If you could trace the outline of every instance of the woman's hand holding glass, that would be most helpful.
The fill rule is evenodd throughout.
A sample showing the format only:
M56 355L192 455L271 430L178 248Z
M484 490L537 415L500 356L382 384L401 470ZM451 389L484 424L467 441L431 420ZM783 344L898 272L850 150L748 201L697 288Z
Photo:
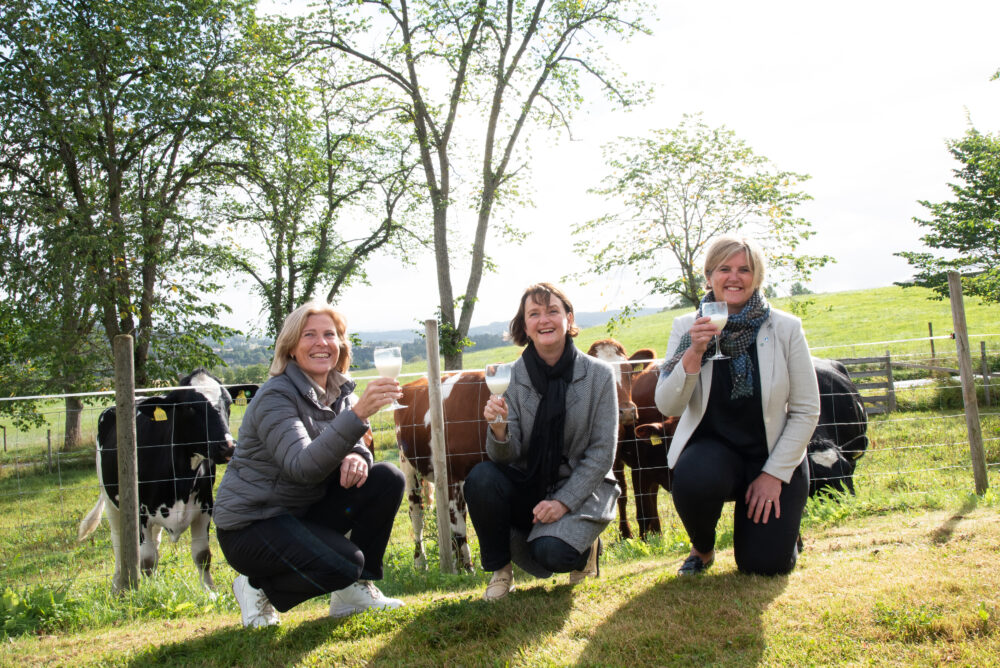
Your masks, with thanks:
M689 332L691 344L682 357L681 363L688 374L698 373L701 367L702 358L715 338L720 332L719 328L712 324L711 319L707 316L702 316L695 320Z
M358 402L353 406L353 410L358 417L366 421L369 417L403 396L401 385L393 378L378 377L369 382Z

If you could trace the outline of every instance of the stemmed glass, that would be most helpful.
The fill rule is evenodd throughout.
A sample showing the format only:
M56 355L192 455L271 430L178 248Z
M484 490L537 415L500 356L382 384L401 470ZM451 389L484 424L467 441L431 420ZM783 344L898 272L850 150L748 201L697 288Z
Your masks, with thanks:
M395 379L400 375L402 364L401 347L374 348L373 354L375 367L381 377ZM393 403L381 409L382 411L406 408L406 406L399 403L394 398Z
M511 364L493 364L487 366L485 370L485 381L491 393L495 396L501 395L506 391L509 386L511 375ZM501 415L497 415L492 421L493 425L503 423L503 419Z
M717 302L707 302L702 305L702 315L710 317L710 322L721 331L725 326L728 319L728 304L724 302L715 301ZM708 359L715 360L729 359L729 356L723 354L719 346L718 335L715 335L714 340L715 340L716 354Z

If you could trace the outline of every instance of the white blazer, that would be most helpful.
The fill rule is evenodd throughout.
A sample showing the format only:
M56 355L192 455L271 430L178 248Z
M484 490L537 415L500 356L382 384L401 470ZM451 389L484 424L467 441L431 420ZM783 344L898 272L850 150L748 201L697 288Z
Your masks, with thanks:
M799 317L771 308L770 316L761 326L756 340L764 424L769 456L762 470L787 483L805 456L808 444L819 418L820 406L817 380ZM681 416L668 453L668 466L672 468L704 415L709 398L714 361L707 361L697 374L687 374L679 361L669 376L661 376L656 386L655 401L658 409L666 416ZM673 356L683 335L688 332L696 318L696 312L675 318L669 341L667 359Z

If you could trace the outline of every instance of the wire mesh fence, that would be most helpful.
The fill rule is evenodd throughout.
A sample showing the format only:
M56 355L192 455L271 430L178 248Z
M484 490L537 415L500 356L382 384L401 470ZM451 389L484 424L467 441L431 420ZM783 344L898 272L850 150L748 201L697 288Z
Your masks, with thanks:
M0 418L5 439L0 468L0 587L18 585L70 586L76 584L107 585L113 570L111 541L106 522L88 541L77 542L78 523L101 494L95 464L95 447L99 414L112 403L107 395L86 396L80 418L81 437L76 448L65 449L66 406L62 395L33 399L41 419L34 426L16 425L6 418ZM960 496L974 491L960 386L932 370L924 370L922 378L910 378L896 386L898 410L869 418L868 431L869 445L858 459L854 472L855 502L890 506L949 491ZM659 479L666 480L665 455L669 436L633 430L624 434L618 448L640 446L653 455L635 469L622 465L628 495L627 518L636 527L650 507L655 508L663 533L684 532ZM477 382L465 387L448 376L443 380L449 468L457 483L468 470L470 457L484 458L486 425L480 414L489 392ZM401 430L426 430L430 421L425 409L403 413L381 412L372 418L375 459L402 464L397 438ZM980 415L990 486L1000 483L1000 412L983 401ZM411 562L414 552L414 533L406 501L398 512L390 546L389 563ZM190 536L184 533L175 544L165 540L161 550L161 564L190 571L190 586L198 587L197 574L189 556ZM460 415L446 408L454 397L471 394L472 412ZM230 417L231 433L237 434L246 407L237 401ZM433 511L427 511L425 533L432 552L436 547ZM911 364L925 359L916 352L891 356ZM472 562L478 564L474 529L468 524ZM604 536L609 543L622 539L614 522ZM986 365L996 366L996 349L986 350ZM989 376L976 380L982 398ZM216 558L214 571L228 569L223 559ZM212 535L211 548L215 555L222 556ZM842 350L821 351L835 358ZM832 426L853 426L833 419ZM215 477L217 485L224 468L220 466ZM427 498L427 488L416 491Z

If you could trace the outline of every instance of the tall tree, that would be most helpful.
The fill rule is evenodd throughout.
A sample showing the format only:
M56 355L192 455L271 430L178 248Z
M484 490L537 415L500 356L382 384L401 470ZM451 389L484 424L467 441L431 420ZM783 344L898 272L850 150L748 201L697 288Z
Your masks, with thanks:
M142 385L196 363L210 363L215 358L202 340L221 337L227 330L215 324L221 307L204 300L219 287L207 278L206 241L212 230L189 209L194 191L216 187L224 175L220 158L226 146L244 134L266 80L245 64L243 34L254 27L253 3L248 0L136 0L126 3L97 0L9 0L0 11L0 90L0 117L4 118L2 181L20 184L11 206L44 214L23 219L32 230L24 237L38 240L39 264L61 267L72 255L81 303L88 303L108 342L121 333L134 335L136 382ZM56 226L70 243L50 243L51 235L36 233Z
M246 138L235 158L235 179L228 198L220 202L216 192L209 197L204 207L230 231L231 241L217 250L223 264L249 276L265 304L268 334L277 335L287 314L308 299L323 297L333 304L348 285L366 279L365 262L404 233L403 221L413 205L411 174L415 168L408 145L385 127L381 105L349 87L344 91L327 78L332 70L321 55L307 61L297 63L283 84L282 103L261 111L261 121L254 133ZM280 34L283 26L279 23L270 27ZM283 58L277 45L276 58Z
M705 281L697 263L712 240L723 234L743 233L760 242L776 272L786 271L801 280L832 258L798 253L798 245L813 234L810 222L794 215L795 206L811 198L797 186L809 176L776 169L767 158L758 155L729 129L708 127L698 115L686 115L678 128L655 131L651 137L623 137L604 148L612 172L594 192L624 204L625 211L610 214L576 225L572 233L583 238L575 244L576 251L587 258L591 268L586 274L605 274L623 270L646 277L649 293L669 296L694 305L700 301Z
M948 296L947 272L956 271L962 275L963 292L993 303L1000 303L1000 136L981 133L971 128L962 138L948 142L949 151L961 165L953 171L956 181L948 185L954 197L942 203L918 202L932 214L929 219L913 218L926 232L920 241L939 252L898 252L918 271L912 281L899 283L904 286L917 285L930 288L941 298Z
M520 147L531 127L565 126L582 101L581 74L591 76L610 97L626 105L636 98L611 71L600 47L605 40L625 40L643 29L640 18L647 10L641 0L597 0L593 2L494 0L425 0L414 3L403 0L331 0L305 23L302 42L306 49L332 49L350 57L367 70L355 83L380 91L399 108L418 151L426 191L432 211L432 237L435 256L441 324L441 340L446 369L459 369L487 257L486 250L494 207L506 197L516 197L513 186L526 157ZM455 206L474 209L476 222L467 248L451 213ZM470 266L463 293L455 294L451 270L467 259Z

